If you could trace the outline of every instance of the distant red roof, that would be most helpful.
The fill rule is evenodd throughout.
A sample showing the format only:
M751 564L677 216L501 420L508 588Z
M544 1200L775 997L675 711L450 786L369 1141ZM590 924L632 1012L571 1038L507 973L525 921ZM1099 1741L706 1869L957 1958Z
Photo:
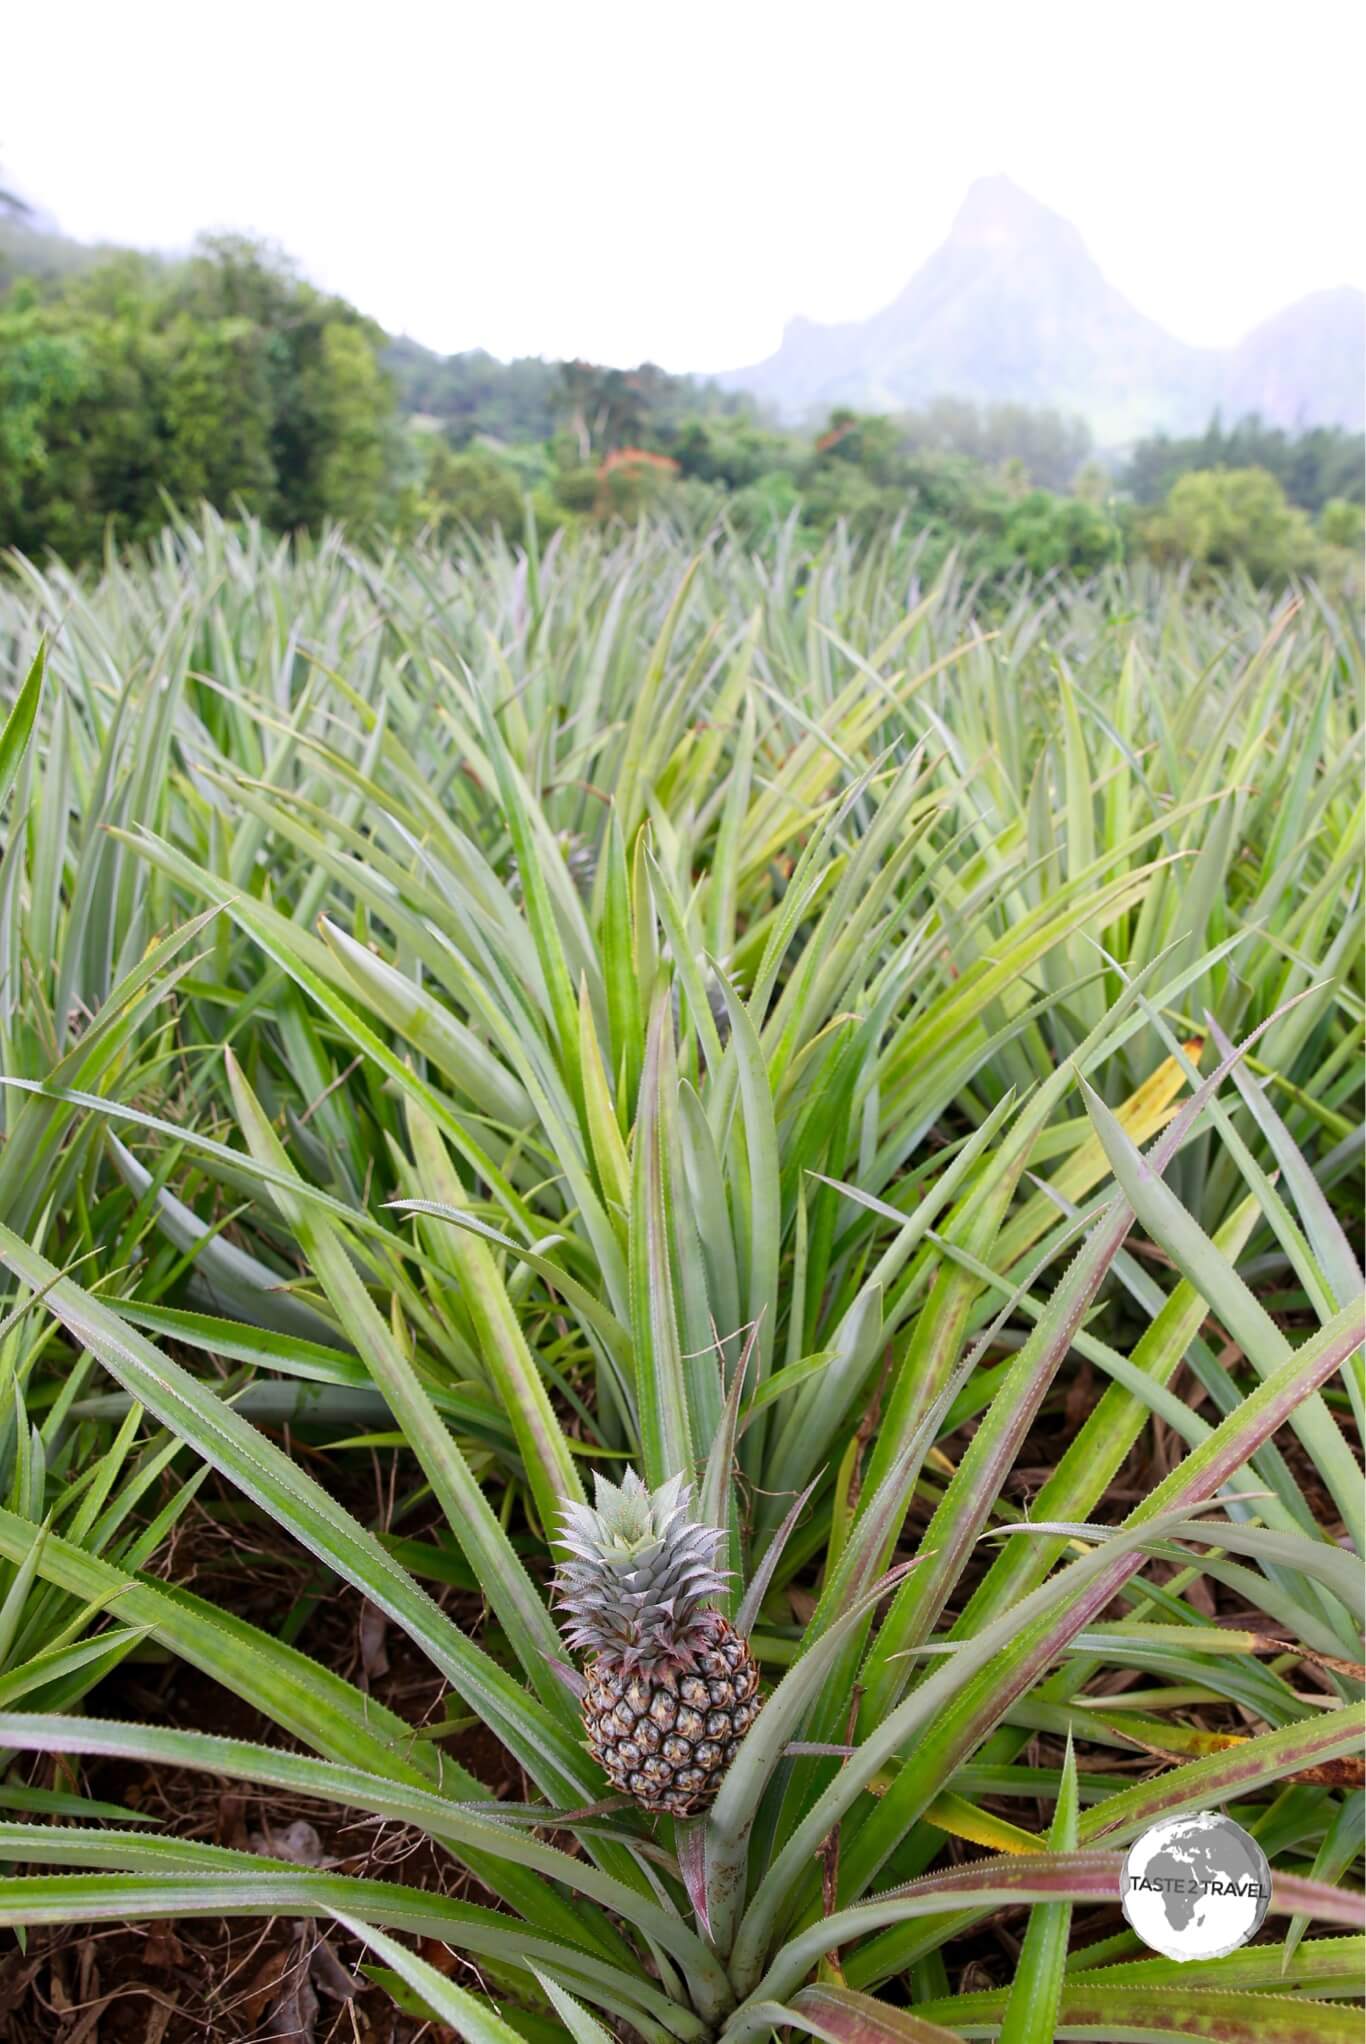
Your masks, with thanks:
M610 452L605 458L598 471L599 475L604 475L623 467L647 467L668 473L677 473L680 465L671 458L646 449L629 447Z
M816 450L821 453L836 445L851 432L857 422L853 420L847 420L818 439L816 443Z

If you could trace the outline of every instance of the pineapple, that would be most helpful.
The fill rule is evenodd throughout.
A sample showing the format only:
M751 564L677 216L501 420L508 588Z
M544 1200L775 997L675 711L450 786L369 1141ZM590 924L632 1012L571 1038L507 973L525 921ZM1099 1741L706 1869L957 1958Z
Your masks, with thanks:
M653 1491L630 1469L619 1487L595 1477L596 1505L566 1504L559 1540L570 1556L556 1572L557 1601L569 1616L568 1643L589 1654L583 1712L589 1748L614 1784L648 1810L686 1818L710 1804L742 1736L758 1715L759 1670L746 1641L710 1603L727 1578L715 1565L722 1533L689 1517L690 1490L678 1476Z

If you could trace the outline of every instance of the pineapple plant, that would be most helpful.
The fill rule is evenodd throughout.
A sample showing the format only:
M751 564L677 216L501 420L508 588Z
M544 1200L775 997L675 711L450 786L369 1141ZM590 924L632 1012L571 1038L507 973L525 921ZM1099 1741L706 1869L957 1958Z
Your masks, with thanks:
M559 1540L570 1556L556 1572L557 1601L569 1616L569 1645L590 1655L582 1712L590 1750L616 1786L650 1812L689 1818L707 1808L758 1709L759 1671L747 1641L710 1602L724 1588L728 1576L715 1565L723 1534L690 1516L691 1492L680 1475L652 1490L629 1468L619 1487L597 1475L594 1505L566 1503Z
M582 833L569 830L555 832L555 842L576 893L586 903L590 900L598 869L598 850ZM729 1040L731 1023L721 981L712 965L704 961L702 965L703 987L712 1023L723 1045ZM519 867L514 858L505 877L510 898L520 906L523 900L523 884ZM682 1029L681 984L673 979L670 990L671 1012L675 1034ZM728 974L732 971L731 960L722 958L721 964Z
M1346 1856L1360 1731L1360 1268L1336 1213L1360 1117L1359 718L1355 696L1328 686L1357 640L1316 605L1276 615L1273 659L1229 659L1261 631L1245 590L1204 610L1120 579L1073 594L1050 586L1045 630L1023 597L990 646L974 626L980 592L948 584L922 614L893 558L801 547L769 569L722 550L695 569L676 654L662 608L687 564L638 535L580 591L567 553L541 563L542 603L497 548L477 570L438 558L352 568L210 527L177 574L163 551L100 585L26 566L0 591L0 671L52 615L66 620L39 702L19 671L0 776L18 793L0 869L0 1686L9 1811L40 1820L54 1809L28 1778L56 1754L198 1771L424 1836L448 1879L363 1878L107 1821L115 1812L64 1797L74 1821L1 1823L0 1932L146 1920L309 1919L358 1942L456 2033L492 2044L569 2034L598 2044L773 2044L775 2037L1208 2035L1357 2044L1363 1898ZM167 1521L136 1511L86 1459L116 1422L133 1480L214 1467L312 1559L365 1599L483 1733L461 1748L233 1608L218 1613L139 1563ZM1215 1960L1209 1976L1097 1941L1099 1908L1117 1909L1126 1847L1148 1824L1217 1797L1247 1813L1274 1861L1284 1947ZM351 1438L357 1401L410 1443L427 1523L379 1535L280 1436L281 1405ZM187 1661L282 1735L265 1743L78 1710L92 1667L142 1644ZM600 886L579 916L559 871L544 914L552 818L538 791L580 782L612 794ZM521 930L483 882L515 823L535 901ZM1033 1909L1016 1966L967 1975L984 1920ZM1017 1476L1066 1403L1075 1430L1021 1522ZM605 664L575 650L600 582L623 591ZM472 1632L407 1564L477 1584L488 1606ZM1218 1752L1189 1754L1192 1695L1238 1728ZM542 1584L554 1559L589 1676L561 1683L568 1624ZM754 661L712 658L715 638L755 611ZM292 740L261 779L261 743L289 710ZM406 1943L461 1955L477 1995ZM1241 1041L1191 1047L1207 1005ZM1113 1378L1082 1414L1076 1357ZM585 1456L608 1470L592 1511L576 1501ZM121 1621L63 1646L47 1620ZM169 593L163 660L145 656L147 624ZM1167 1471L1144 1496L1114 1482L1157 1458ZM723 965L730 1033L698 983ZM823 624L868 672L845 685ZM1115 1673L1145 1713L1114 1722ZM464 1765L499 1749L494 1789ZM348 679L295 657L297 633ZM908 1561L911 1498L931 1509ZM220 1182L244 1246L221 1238ZM213 965L189 963L212 916Z
M560 830L555 835L555 841L575 890L585 899L590 896L597 868L597 852L595 846L580 833L570 830ZM524 895L520 870L514 858L507 871L506 885L513 900L520 904Z

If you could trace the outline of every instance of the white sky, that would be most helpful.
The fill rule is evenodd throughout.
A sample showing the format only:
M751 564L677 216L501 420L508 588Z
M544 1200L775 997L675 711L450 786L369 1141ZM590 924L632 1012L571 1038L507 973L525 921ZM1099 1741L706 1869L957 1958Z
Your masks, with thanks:
M1113 284L1185 340L1223 344L1309 289L1366 279L1360 207L1365 9L1358 0L1086 0L787 0L633 0L229 0L56 0L7 9L0 51L0 168L74 235L176 249L208 226L251 228L283 244L314 279L430 345L704 369L742 365L773 350L786 317L861 318L889 300L941 238L973 176L1002 171L1075 222Z

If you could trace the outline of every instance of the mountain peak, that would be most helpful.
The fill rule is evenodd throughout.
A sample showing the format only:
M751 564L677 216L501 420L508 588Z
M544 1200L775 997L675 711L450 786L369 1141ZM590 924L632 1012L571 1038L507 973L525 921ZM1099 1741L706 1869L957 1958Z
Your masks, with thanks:
M794 319L770 359L722 378L793 417L815 415L835 404L888 412L914 407L944 396L1051 407L1084 415L1103 444L1115 444L1154 429L1198 431L1218 404L1232 417L1255 410L1274 423L1360 423L1363 311L1351 292L1319 294L1264 324L1236 350L1199 349L1180 342L1145 317L1107 282L1074 224L1001 174L979 178L969 187L947 236L893 301L867 319L833 324Z
M1060 215L1036 199L1005 174L980 177L972 182L954 219L949 236L950 245L997 246L1042 234L1056 236L1061 232L1079 241L1076 230Z

